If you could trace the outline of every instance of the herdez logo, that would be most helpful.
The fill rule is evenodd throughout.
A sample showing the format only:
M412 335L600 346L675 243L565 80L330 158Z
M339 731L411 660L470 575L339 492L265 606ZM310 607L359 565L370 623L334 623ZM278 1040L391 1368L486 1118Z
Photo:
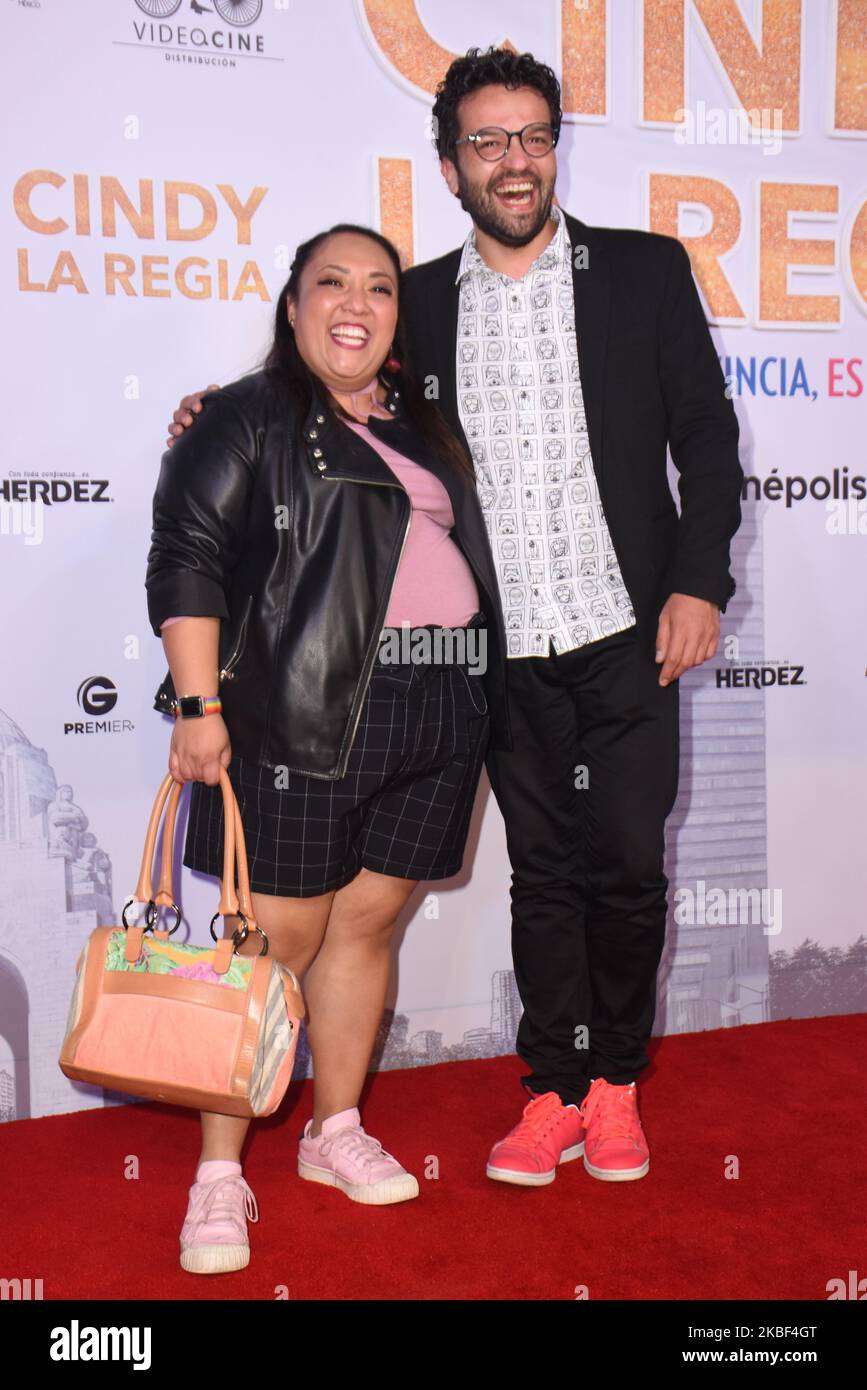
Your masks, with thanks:
M136 41L145 47L163 49L166 61L234 67L236 58L265 57L264 34L254 27L262 14L264 0L212 0L206 4L199 0L128 0L139 13L132 19Z
M730 664L715 670L717 689L751 688L759 689L771 686L801 686L806 684L803 666L779 663L760 664L756 663Z
M92 478L87 475L79 476L58 471L40 473L29 471L10 470L8 477L0 480L0 500L11 503L33 503L40 502L46 506L67 502L110 502L115 500L107 495L109 480Z
M113 710L118 700L117 688L112 680L106 676L99 675L86 678L80 683L76 695L76 702L85 714L91 716L106 716ZM113 719L96 717L84 720L71 720L64 723L64 735L114 734L132 731L136 727L131 720L119 718Z

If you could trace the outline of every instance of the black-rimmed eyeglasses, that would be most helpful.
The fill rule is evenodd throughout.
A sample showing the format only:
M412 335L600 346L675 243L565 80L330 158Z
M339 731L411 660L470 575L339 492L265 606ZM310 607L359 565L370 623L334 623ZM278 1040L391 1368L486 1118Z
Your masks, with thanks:
M462 137L456 141L456 145L466 142L470 143L480 157L487 161L495 161L501 159L509 149L512 137L517 136L525 152L532 157L541 158L548 154L557 143L559 136L559 127L553 127L547 123L530 123L520 130L508 131L499 127L488 127Z

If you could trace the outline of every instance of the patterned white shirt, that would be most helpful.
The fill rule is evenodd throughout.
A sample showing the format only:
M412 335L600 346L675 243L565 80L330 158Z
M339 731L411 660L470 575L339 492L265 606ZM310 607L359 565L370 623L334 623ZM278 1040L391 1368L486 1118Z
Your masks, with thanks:
M491 269L478 255L473 229L465 242L456 280L460 287L456 367L459 416L474 459L478 490L498 574L510 657L545 656L574 649L634 626L635 617L611 541L591 459L577 353L570 239L562 211L554 204L551 215L559 224L555 235L520 280Z

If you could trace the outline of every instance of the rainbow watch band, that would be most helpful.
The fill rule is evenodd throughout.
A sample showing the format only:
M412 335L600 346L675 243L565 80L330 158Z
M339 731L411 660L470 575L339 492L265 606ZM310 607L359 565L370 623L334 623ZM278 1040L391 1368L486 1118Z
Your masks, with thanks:
M183 696L175 700L175 718L182 718L199 717L212 713L222 713L222 702L220 697Z

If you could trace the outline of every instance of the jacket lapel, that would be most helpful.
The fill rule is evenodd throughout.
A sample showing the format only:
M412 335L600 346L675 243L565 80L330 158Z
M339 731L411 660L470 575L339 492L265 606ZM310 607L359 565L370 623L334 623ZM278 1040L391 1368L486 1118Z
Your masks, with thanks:
M455 279L460 261L460 250L446 259L442 276L428 285L428 322L436 328L436 372L439 378L439 405L448 422L459 439L464 438L458 411L456 359L460 291Z
M601 475L604 470L603 434L604 380L609 328L611 287L610 272L605 252L591 227L566 213L566 222L572 246L576 337L581 383L594 471L601 487ZM586 267L582 269L580 251L586 247Z
M310 410L303 428L308 464L312 473L340 480L400 487L398 480L375 449L349 427L343 430L323 402L318 388L314 383ZM398 399L393 386L387 394L386 402L398 419L401 413ZM385 421L386 428L390 429L395 422Z

